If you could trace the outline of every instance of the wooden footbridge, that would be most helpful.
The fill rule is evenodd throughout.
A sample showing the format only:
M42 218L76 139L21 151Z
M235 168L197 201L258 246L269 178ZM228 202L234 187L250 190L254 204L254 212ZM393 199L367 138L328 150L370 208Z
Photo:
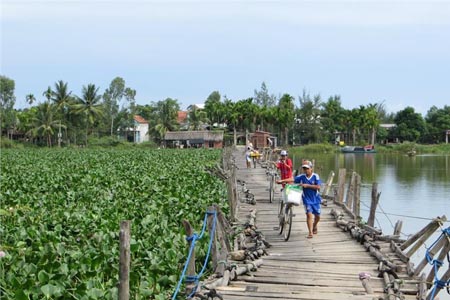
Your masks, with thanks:
M278 232L277 201L281 196L279 190L275 193L276 201L270 204L266 170L260 166L249 169L245 168L243 149L236 149L232 156L224 157L224 168L221 176L229 183L229 197L232 219L229 225L219 218L215 242L213 247L212 262L216 270L216 275L202 282L196 296L204 299L209 296L232 300L249 299L302 299L325 300L353 299L426 300L432 299L450 283L450 267L442 276L436 286L434 269L426 266L430 263L444 260L450 249L449 229L443 231L442 238L427 252L429 259L425 259L416 266L411 263L410 258L434 232L441 229L446 220L445 216L433 220L422 230L407 240L402 240L399 235L402 223L398 222L394 234L384 236L379 229L373 227L373 220L365 224L359 219L359 186L360 180L357 174L352 174L350 184L345 184L345 170L340 170L337 185L331 185L333 175L331 173L324 197L327 201L322 207L322 212L317 234L312 238L307 238L306 217L301 206L295 207L291 237L286 243ZM238 234L234 231L234 242L226 242L232 228L243 228L242 233ZM375 186L371 197L375 208L379 197ZM191 261L188 272L195 273L194 263ZM245 182L245 188L235 182ZM248 189L254 198L244 192ZM212 290L219 295L211 294ZM186 230L190 230L187 223Z

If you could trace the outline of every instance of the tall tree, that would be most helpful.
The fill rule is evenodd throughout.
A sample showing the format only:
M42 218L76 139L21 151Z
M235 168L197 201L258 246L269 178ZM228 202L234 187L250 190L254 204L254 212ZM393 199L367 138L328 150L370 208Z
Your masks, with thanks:
M13 109L16 99L14 94L15 86L15 81L5 76L0 76L0 132L0 136L2 133L4 128L7 130L13 127L15 122L14 109Z
M233 129L233 145L237 145L237 128L239 120L240 114L236 107L236 102L235 104L232 100L225 97L224 104L224 112L225 110L226 121L227 125Z
M189 126L191 130L199 130L203 124L207 123L208 121L207 115L205 111L203 109L199 109L195 107L193 107L193 109L188 113Z
M59 126L65 127L64 125L60 125L60 120L55 120L56 111L56 107L48 102L39 105L37 111L36 117L34 121L33 135L36 136L45 138L48 147L52 147L52 138L56 131Z
M71 97L71 91L69 91L67 82L65 82L61 80L59 80L59 81L55 83L55 90L52 91L52 98L51 98L56 106L57 107L55 108L61 112L63 116L67 114L68 107L70 103Z
M283 128L284 134L284 143L287 144L289 140L288 137L289 130L293 127L295 114L294 110L295 108L294 101L294 97L288 94L284 94L280 99L278 105L278 121L281 128Z
M267 87L265 83L266 82L262 82L260 91L254 89L254 103L259 106L260 110L263 114L267 109L275 106L277 102L277 99L275 95L270 95ZM260 122L259 126L261 130L265 130L264 123L264 118L260 118Z
M428 135L426 141L430 143L439 143L445 141L445 132L450 129L450 106L445 105L442 109L437 108L436 106L432 106L428 111L426 115L425 119L428 129Z
M424 120L420 113L415 112L414 108L410 107L407 107L403 110L399 111L396 115L394 119L396 126L392 131L392 134L399 138L403 141L409 141L414 142L418 141L421 136L426 133L426 125Z
M158 117L157 123L154 128L157 134L157 140L162 141L167 131L175 130L178 126L177 121L177 116L180 109L179 105L177 100L169 98L159 102L158 101L156 105L157 109L157 113Z
M323 136L321 135L320 122L321 110L320 108L322 104L320 94L312 96L303 89L303 94L299 98L300 105L297 111L297 117L300 123L299 128L302 143L320 142L323 140Z
M328 141L333 140L336 142L340 141L340 133L344 132L345 128L344 122L345 118L345 110L341 104L340 96L336 95L328 98L327 102L322 104L322 109L320 122L321 122L323 133Z
M376 136L377 128L379 127L380 123L379 109L378 104L369 104L366 108L364 116L366 126L369 134L368 141L370 144L374 145Z
M102 96L98 93L99 89L95 84L89 84L82 87L82 97L77 97L77 101L74 106L75 112L85 117L86 126L85 137L85 144L88 145L88 138L89 130L94 123L96 119L103 115L103 106L101 102L100 103Z
M209 120L211 121L212 125L215 123L219 124L223 122L223 106L221 102L221 96L219 92L217 91L213 91L208 97L205 102L205 111Z
M114 121L117 114L119 110L119 104L124 96L125 90L125 81L122 77L117 77L112 80L109 87L105 92L103 96L107 112L111 122L110 132L112 137L114 134Z
M36 99L34 95L32 94L27 94L26 96L26 100L28 103L28 104L32 105L35 101Z
M52 94L53 92L50 86L48 86L48 88L44 91L42 95L46 98L49 103L52 97Z
M69 122L69 110L72 100L71 91L69 91L68 84L62 80L55 83L55 90L52 91L52 99L56 109L59 114L58 118L62 124L61 128L65 128L65 135L64 140L69 141L67 130L67 126ZM60 147L60 140L58 140L59 145Z

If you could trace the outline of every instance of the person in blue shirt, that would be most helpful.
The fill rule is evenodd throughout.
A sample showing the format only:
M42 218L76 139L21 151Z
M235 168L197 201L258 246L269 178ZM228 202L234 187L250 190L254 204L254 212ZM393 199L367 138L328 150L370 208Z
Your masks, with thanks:
M302 169L303 173L293 178L292 177L281 180L277 180L277 183L281 184L284 183L291 183L293 182L302 186L303 190L302 196L303 204L305 209L307 220L308 235L307 238L312 238L313 234L317 234L318 230L318 224L320 220L321 208L321 198L319 193L320 189L321 181L319 175L313 172L313 164L307 160L302 161Z
M294 183L298 183L303 189L303 203L307 217L307 222L308 234L307 238L312 238L314 233L315 235L318 232L317 227L320 220L321 208L321 198L319 193L320 189L321 181L319 175L313 172L313 166L311 162L306 160L302 164L302 169L304 173L299 175L294 178Z

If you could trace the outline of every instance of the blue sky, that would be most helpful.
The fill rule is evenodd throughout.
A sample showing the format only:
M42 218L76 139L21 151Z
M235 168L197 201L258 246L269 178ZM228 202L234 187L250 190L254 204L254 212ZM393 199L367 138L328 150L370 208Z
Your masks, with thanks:
M16 107L26 107L25 95L31 93L44 102L43 91L60 79L64 80L74 94L80 95L83 84L95 83L103 91L116 76L124 78L127 85L137 91L136 99L139 104L146 104L169 97L177 99L183 108L195 103L202 103L212 91L216 90L234 101L251 97L264 80L271 94L280 95L287 92L297 99L304 89L312 94L320 94L324 100L333 95L340 95L343 107L348 109L371 103L383 103L389 112L396 112L410 105L424 115L433 104L440 108L450 104L450 1L250 1L184 1L50 0L1 0L1 74L16 81Z

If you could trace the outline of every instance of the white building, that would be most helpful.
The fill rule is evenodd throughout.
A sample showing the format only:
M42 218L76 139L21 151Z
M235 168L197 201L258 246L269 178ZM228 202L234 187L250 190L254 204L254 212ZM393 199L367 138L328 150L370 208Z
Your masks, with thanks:
M142 117L138 115L134 115L134 126L133 130L134 142L136 143L140 143L149 141L149 137L148 133L149 129L149 124L147 120L146 120Z

